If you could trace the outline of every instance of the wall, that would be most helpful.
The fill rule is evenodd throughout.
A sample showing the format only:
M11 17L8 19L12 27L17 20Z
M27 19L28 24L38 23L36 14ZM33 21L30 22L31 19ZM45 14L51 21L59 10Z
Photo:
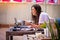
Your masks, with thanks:
M16 16L17 19L30 20L31 18L31 6L35 3L0 3L0 23L3 24L13 24L14 23L14 19ZM50 16L54 18L56 18L60 17L59 14L60 14L59 9L60 11L60 5L48 5L47 3L46 7L47 5L47 9L46 10L48 11L46 11L49 15ZM40 4L42 8L43 11L45 11L44 8L45 10L45 5L44 4Z
M60 14L60 10L59 12L60 8L60 5L47 5L47 12L51 17L56 18L60 18L60 15L59 17Z

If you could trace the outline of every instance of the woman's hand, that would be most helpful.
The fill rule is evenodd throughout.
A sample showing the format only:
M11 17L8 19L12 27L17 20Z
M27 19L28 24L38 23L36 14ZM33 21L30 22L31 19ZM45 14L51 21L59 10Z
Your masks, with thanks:
M39 26L35 24L31 24L31 28L38 28Z

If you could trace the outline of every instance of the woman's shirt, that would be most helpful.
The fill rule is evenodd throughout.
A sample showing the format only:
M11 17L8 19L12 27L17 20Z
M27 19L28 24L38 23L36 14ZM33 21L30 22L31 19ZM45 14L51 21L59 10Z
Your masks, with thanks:
M39 24L46 22L48 22L49 18L48 14L44 12L41 12L40 16L39 17Z

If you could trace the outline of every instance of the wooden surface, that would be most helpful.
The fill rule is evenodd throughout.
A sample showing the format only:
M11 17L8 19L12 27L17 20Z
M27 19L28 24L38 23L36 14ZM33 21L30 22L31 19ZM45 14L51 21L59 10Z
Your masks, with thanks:
M21 36L27 34L35 34L35 31L6 31L6 40L10 40L8 39L13 40L13 36Z

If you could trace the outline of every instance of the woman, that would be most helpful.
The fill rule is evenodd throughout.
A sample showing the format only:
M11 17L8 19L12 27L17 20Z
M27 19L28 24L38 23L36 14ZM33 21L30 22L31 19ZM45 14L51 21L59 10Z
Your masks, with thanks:
M42 12L41 7L39 4L35 4L31 7L31 11L33 23L31 23L29 24L33 27L38 27L46 21L47 23L49 16L48 18L48 14L44 12Z

